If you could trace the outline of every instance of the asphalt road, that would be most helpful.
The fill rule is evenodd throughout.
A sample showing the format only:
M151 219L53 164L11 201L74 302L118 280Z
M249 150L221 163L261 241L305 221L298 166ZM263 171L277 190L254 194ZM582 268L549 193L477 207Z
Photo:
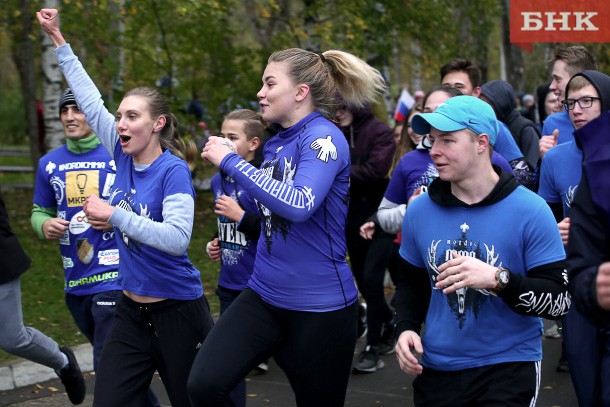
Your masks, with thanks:
M384 369L372 374L351 375L345 406L356 407L376 407L380 406L393 407L412 406L412 378L401 372L394 355L382 356L386 365ZM569 373L556 373L556 367L561 351L561 340L543 338L542 382L537 407L578 407ZM295 406L293 394L284 374L271 360L268 373L260 375L252 373L247 379L248 395L247 407L290 407ZM71 406L63 391L63 387L57 379L36 385L6 392L0 392L0 406L27 407L41 406L48 407L60 407ZM159 379L155 378L153 387L164 407L170 405ZM94 384L94 375L87 374L88 395L82 406L88 407L92 405L92 392ZM358 344L358 351L365 345L361 339Z

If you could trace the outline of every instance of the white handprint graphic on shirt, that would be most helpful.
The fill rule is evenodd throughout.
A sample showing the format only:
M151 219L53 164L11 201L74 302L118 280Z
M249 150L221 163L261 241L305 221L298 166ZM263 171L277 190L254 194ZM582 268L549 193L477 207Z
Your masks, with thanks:
M335 146L332 141L332 136L328 136L325 138L319 138L312 142L310 146L313 150L319 150L318 155L317 153L317 158L325 162L329 162L329 157L336 161L337 157L337 150Z

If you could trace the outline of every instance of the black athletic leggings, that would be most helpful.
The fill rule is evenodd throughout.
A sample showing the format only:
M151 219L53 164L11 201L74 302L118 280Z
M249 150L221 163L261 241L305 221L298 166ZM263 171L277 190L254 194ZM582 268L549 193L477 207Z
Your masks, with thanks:
M357 302L337 311L317 313L287 310L266 304L253 290L245 289L218 321L206 339L193 364L188 382L188 392L192 406L231 406L228 396L229 391L256 366L272 356L287 375L294 392L297 406L343 406L356 342L357 316Z
M205 297L190 301L168 300L146 304L138 303L124 295L117 306L116 316L103 348L96 376L93 407L142 406L150 405L148 390L155 370L159 373L173 407L190 407L186 391L187 379L194 357L214 323L209 311L209 306Z

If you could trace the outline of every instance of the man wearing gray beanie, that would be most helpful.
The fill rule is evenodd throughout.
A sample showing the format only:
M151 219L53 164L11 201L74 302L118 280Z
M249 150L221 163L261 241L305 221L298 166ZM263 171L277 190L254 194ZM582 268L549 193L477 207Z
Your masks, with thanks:
M75 98L70 88L66 88L63 92L60 98L59 103L59 112L60 118L61 120L61 116L62 108L63 108L69 105L73 105L77 106ZM90 132L94 132L89 128Z

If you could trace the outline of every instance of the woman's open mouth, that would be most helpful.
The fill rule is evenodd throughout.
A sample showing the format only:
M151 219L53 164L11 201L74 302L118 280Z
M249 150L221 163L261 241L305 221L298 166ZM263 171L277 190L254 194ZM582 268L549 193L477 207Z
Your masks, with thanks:
M131 140L131 136L128 136L120 135L120 141L122 146L126 145Z

